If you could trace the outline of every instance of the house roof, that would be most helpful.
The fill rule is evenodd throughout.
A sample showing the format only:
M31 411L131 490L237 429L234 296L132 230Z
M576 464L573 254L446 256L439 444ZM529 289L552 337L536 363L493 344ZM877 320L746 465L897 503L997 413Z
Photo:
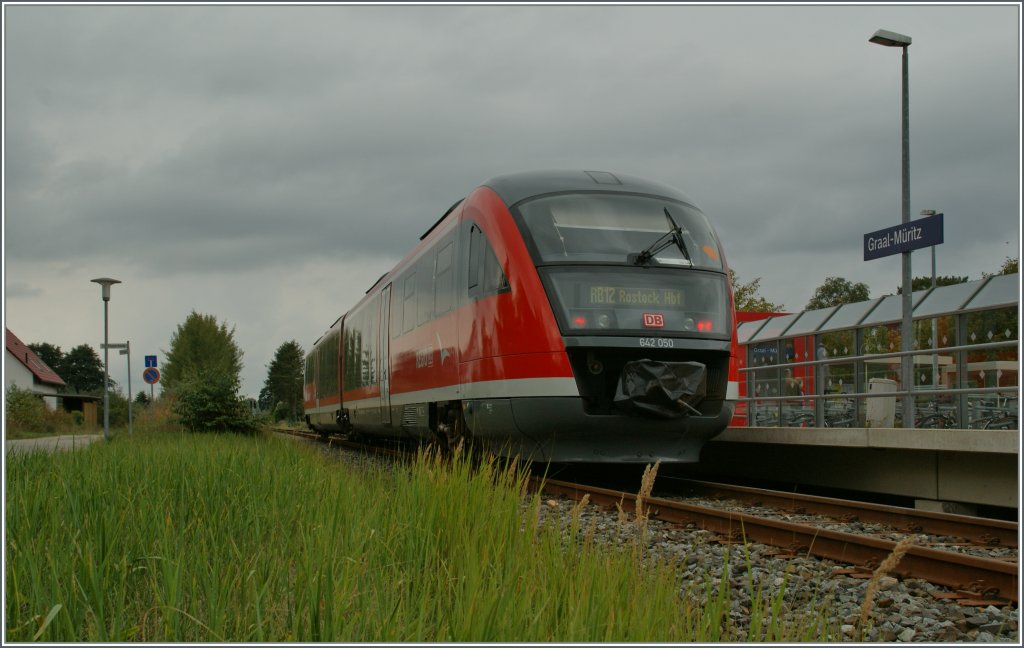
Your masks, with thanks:
M38 356L13 333L6 328L6 349L18 360L33 373L37 380L43 383L55 385L66 385L58 374L41 360Z

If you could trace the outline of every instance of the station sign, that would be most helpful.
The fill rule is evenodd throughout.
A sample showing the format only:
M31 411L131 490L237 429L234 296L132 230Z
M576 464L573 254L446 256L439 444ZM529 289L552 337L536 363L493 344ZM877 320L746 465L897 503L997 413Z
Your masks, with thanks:
M864 260L866 261L944 243L943 214L932 215L923 218L869 233L864 235Z

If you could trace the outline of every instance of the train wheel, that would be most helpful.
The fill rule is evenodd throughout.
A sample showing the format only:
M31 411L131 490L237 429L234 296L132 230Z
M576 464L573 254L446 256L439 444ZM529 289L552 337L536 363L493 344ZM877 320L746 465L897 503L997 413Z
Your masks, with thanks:
M461 454L468 456L472 454L472 442L470 433L462 412L461 403L458 403L447 409L444 423L438 425L438 435L440 444L447 455L454 456Z

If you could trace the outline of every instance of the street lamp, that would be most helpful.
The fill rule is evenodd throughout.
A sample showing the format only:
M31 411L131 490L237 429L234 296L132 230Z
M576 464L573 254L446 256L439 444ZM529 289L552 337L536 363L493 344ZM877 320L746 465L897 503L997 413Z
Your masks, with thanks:
M869 42L889 47L902 47L902 146L902 224L910 223L909 154L909 100L908 77L908 49L912 41L911 37L880 29L870 38ZM901 373L906 393L903 398L903 427L914 428L912 385L913 387L912 340L912 294L911 251L902 252L902 303L901 352L906 353L902 357L902 368Z
M931 245L931 287L936 288L936 258L935 245ZM938 213L934 210L925 209L920 211L920 216L936 216L941 218L944 217L944 213Z
M938 378L937 343L937 330L936 319L932 316L931 321L933 354L932 355L933 388L938 387ZM931 287L933 291L936 286L936 245L931 245ZM923 216L930 216L942 218L944 214L938 213L934 210L924 209L919 213Z
M104 423L104 436L105 440L109 440L109 349L107 348L108 332L108 304L110 300L110 290L111 286L121 282L118 280L110 278L98 278L90 281L100 284L102 288L101 294L104 305L104 413L103 417Z

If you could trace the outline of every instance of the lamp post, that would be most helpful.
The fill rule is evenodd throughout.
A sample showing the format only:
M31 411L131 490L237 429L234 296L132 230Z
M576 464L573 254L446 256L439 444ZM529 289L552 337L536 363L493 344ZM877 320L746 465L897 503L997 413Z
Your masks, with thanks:
M933 388L937 387L938 383L938 365L936 349L937 349L937 329L936 320L933 316L931 323L933 353L932 358L933 380ZM935 245L931 245L931 287L933 291L936 286L936 252ZM943 213L938 213L934 210L924 209L919 213L923 216L934 216L943 217Z
M931 245L931 287L936 288L936 256L935 245ZM944 217L944 213L938 213L934 210L924 209L920 211L920 216L936 216L941 218Z
M104 399L104 413L103 417L104 425L104 439L109 441L109 349L107 348L108 332L108 304L110 300L110 290L111 286L121 282L118 280L110 278L98 278L90 281L100 284L102 288L101 296L104 303Z
M912 41L911 37L880 29L870 38L869 42L889 47L902 47L902 117L901 121L902 139L901 149L902 153L902 223L907 224L910 220L909 153L909 100L908 77L908 49ZM903 398L903 428L914 428L913 397L911 393L913 385L913 358L909 353L912 349L912 294L911 251L902 252L902 303L901 352L907 353L902 358L901 376L906 393Z

